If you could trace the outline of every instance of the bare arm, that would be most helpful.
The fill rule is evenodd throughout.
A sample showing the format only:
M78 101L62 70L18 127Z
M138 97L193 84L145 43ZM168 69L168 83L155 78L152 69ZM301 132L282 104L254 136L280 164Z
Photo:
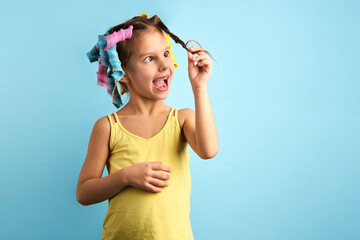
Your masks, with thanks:
M194 151L203 159L213 158L218 153L219 145L217 132L214 118L207 90L207 83L212 72L212 67L209 55L203 52L199 52L197 57L195 59L191 52L188 52L189 74L195 101L195 112L191 109L183 109L185 120L183 128L185 137ZM195 47L194 49L190 48L190 51L194 51L200 49ZM198 65L194 65L195 61L197 61Z
M143 189L156 193L162 192L161 188L169 186L168 180L169 180L171 176L161 171L171 172L170 167L164 165L160 162L142 162L119 170L105 177L101 178L109 154L110 126L108 119L105 117L98 120L95 124L90 138L87 156L80 173L76 191L76 197L78 202L83 205L89 205L101 202L106 200L120 192L127 186Z
M218 152L219 146L217 132L215 122L206 88L204 89L193 89L195 100L195 112L191 109L187 108L182 110L185 120L183 128L185 137L194 151L198 154L197 155L203 159L207 159L215 157Z
M88 179L77 188L77 201L81 204L85 206L98 203L106 200L110 198L115 195L127 186L125 178L125 171L124 173L125 168L116 172L105 177L101 178Z
M212 159L218 152L219 145L217 132L214 118L208 95L207 87L199 89L193 89L195 100L195 136L197 148L201 150L205 156L207 156ZM194 119L190 119L190 121Z
M76 192L76 197L78 202L83 205L89 205L105 201L116 194L128 185L127 182L126 168L120 170L105 177L101 178L109 153L110 124L106 116L96 122L90 137L88 151L78 180Z

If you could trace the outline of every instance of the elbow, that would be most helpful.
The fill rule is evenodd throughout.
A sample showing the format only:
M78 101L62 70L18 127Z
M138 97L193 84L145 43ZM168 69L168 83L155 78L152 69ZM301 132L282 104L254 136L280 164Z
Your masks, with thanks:
M207 147L202 148L198 149L200 154L198 154L200 158L204 159L204 160L213 158L217 155L219 150L219 146L218 141L207 144Z
M81 197L80 194L76 193L76 198L77 202L84 206L86 206L86 204Z
M201 158L205 160L213 158L217 155L218 151L218 148L214 148L213 150L209 151L204 154L200 155L200 159Z
M91 205L91 204L85 201L84 200L77 197L77 200L81 205L86 206Z
M214 158L217 154L217 153L213 154L212 154L201 156L202 159L205 160Z
M76 193L76 197L77 203L78 201L81 205L85 206L92 205L88 203L80 193L81 192L77 190Z
M76 198L77 202L84 206L86 206L85 202L81 201L83 200L81 199L77 196Z

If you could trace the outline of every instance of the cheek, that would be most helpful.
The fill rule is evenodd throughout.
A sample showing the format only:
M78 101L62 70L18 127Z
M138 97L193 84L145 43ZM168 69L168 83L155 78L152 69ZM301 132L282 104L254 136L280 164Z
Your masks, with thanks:
M154 73L154 70L150 68L146 67L145 67L141 69L142 75L145 77L153 77Z
M170 57L170 60L168 61L168 65L172 72L174 72L175 66L174 68L174 63Z
M153 79L154 75L154 71L153 70L146 67L141 67L143 68L138 68L140 69L136 72L137 76L140 81L148 81L149 79Z
M138 64L140 65L136 65L136 67L132 69L133 74L138 78L143 78L149 75L150 73L150 69L145 65L144 65Z

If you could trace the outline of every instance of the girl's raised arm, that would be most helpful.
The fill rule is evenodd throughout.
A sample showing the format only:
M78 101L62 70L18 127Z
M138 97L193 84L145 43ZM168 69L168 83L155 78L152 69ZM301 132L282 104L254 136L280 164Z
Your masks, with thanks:
M199 48L195 47L191 47L188 53L188 65L189 77L194 95L195 101L195 112L190 109L185 110L185 120L183 128L185 137L194 151L196 152L198 156L204 159L213 158L218 152L219 147L218 138L215 122L207 90L207 83L212 72L212 64L209 55L205 52L198 52ZM199 56L193 57L193 52L197 52ZM197 65L193 64L197 61Z

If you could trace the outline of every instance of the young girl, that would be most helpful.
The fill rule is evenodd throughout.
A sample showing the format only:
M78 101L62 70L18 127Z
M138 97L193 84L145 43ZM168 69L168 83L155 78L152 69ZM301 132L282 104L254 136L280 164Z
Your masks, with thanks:
M157 15L150 18L144 13L110 29L105 35L99 35L99 42L88 55L90 61L99 61L98 84L106 87L113 98L113 103L119 108L122 104L121 97L117 93L116 85L120 79L121 95L125 92L130 92L130 101L118 111L101 118L95 124L90 138L87 155L80 173L76 193L77 201L83 205L91 205L108 199L109 208L104 220L102 239L143 239L189 240L193 238L190 220L190 208L191 180L189 166L188 143L200 158L205 159L213 158L218 153L218 138L214 119L207 91L207 83L213 70L208 52L198 47L187 48L185 43L169 31ZM195 112L187 107L179 110L162 103L167 97L173 77L174 70L177 65L171 50L169 36L177 43L181 44L188 52L188 70L195 101ZM101 178L105 165L110 175ZM198 57L192 57L195 52Z

